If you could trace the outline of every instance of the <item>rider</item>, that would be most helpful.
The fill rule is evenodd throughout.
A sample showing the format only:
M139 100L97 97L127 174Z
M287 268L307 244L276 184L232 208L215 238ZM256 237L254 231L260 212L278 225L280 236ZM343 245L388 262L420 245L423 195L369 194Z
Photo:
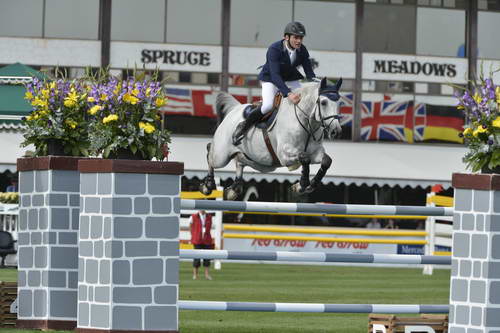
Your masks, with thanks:
M262 106L257 107L252 110L247 119L240 123L233 134L233 144L238 146L248 130L273 108L274 97L278 90L294 104L298 104L301 98L300 94L293 93L291 89L295 89L300 87L300 80L304 78L302 74L297 70L297 66L302 66L308 80L315 78L315 74L312 68L308 51L302 43L303 39L306 34L305 27L299 22L290 22L285 27L283 39L274 43L268 48L266 56L266 62L261 71L258 77L261 82L262 88Z

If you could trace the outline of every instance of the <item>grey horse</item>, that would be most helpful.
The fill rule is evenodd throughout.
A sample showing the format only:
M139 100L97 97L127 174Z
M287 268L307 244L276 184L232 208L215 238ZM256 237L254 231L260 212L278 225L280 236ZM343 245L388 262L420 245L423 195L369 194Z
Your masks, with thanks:
M267 129L254 128L250 129L240 145L236 146L232 144L232 135L235 128L244 118L244 111L249 104L242 104L229 94L224 92L219 92L216 99L215 108L218 113L224 115L224 119L218 127L211 142L207 146L208 175L204 179L200 185L200 191L208 196L215 188L214 169L225 167L234 158L236 165L236 175L235 182L225 190L227 200L235 200L241 195L243 188L243 170L245 166L249 166L258 171L264 173L273 171L279 167L287 167L290 171L302 166L302 174L299 182L293 185L293 190L298 193L310 193L320 185L323 178L332 161L322 145L323 138L335 137L341 133L341 128L338 101L340 97L339 90L342 83L342 78L334 85L329 85L325 78L319 82L306 83L300 88L295 91L301 95L301 101L295 106L285 97L281 102L276 116ZM309 177L309 164L321 164L319 171L310 181ZM263 131L267 132L268 140L264 138Z

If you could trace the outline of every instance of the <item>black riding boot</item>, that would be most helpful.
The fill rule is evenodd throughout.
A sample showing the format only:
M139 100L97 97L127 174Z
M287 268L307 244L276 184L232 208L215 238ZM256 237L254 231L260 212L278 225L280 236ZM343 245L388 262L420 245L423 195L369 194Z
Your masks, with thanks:
M238 124L233 134L232 140L234 145L239 145L249 129L259 121L263 116L260 106L258 107L253 109L249 115L248 118Z

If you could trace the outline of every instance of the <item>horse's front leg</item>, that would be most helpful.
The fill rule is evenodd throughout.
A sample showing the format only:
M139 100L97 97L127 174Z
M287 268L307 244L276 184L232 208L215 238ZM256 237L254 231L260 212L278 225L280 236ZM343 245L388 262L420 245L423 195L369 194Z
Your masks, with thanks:
M302 151L299 155L299 161L302 167L301 173L301 177L298 183L297 183L292 186L292 190L297 193L300 194L304 193L306 189L310 184L309 176L310 172L310 165L311 161L309 155Z
M210 155L212 146L210 142L208 145L207 143L207 157L206 155L208 166L208 173L206 177L204 178L200 184L199 188L200 192L201 192L206 195L210 195L215 188L216 190L216 186L214 176L214 168L211 164Z
M312 192L321 185L321 182L327 171L331 165L332 164L332 160L330 156L328 154L324 153L321 160L321 164L320 168L317 173L313 178L311 181L310 185L306 188L305 192L307 193L311 193Z

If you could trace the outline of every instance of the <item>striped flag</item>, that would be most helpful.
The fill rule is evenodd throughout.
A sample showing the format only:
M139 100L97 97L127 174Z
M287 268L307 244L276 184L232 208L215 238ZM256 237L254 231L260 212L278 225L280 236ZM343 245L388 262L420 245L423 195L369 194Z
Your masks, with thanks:
M161 111L169 114L190 115L194 115L194 110L192 100L191 91L190 89L172 88L166 88L166 95L168 99L167 104L162 107Z

